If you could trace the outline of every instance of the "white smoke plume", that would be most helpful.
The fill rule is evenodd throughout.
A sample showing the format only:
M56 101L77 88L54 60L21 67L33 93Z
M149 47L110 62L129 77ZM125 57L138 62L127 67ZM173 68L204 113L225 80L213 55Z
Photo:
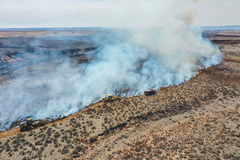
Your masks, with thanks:
M54 73L50 73L43 72L33 80L26 70L25 75L11 81L8 87L5 88L1 87L0 102L1 102L0 111L0 117L1 129L6 129L15 121L30 116L35 119L52 118L71 114L85 107L89 104L104 97L110 93L117 93L121 89L130 89L130 91L121 96L131 96L141 93L150 88L154 88L165 87L182 83L187 81L195 75L200 70L218 64L221 60L221 54L218 48L212 45L211 42L203 38L200 30L191 26L183 19L172 20L163 27L159 29L154 28L148 29L134 29L126 30L122 29L117 30L112 34L107 34L93 37L93 42L99 47L96 51L89 52L88 54L96 54L96 58L87 64L73 67L67 57L65 62L57 66ZM28 78L34 81L34 86L27 86Z

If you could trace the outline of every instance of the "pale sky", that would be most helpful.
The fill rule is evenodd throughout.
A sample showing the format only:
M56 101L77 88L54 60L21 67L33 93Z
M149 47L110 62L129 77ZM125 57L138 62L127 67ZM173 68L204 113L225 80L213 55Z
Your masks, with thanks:
M36 27L137 27L141 26L146 27L152 27L161 26L173 19L184 19L184 17L191 18L193 26L207 26L236 25L240 25L240 0L0 0L0 28Z

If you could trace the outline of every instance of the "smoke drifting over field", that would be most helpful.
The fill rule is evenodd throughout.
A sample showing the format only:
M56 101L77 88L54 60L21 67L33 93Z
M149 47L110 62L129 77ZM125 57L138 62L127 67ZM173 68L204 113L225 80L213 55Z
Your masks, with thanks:
M221 54L218 48L212 45L209 41L202 38L201 31L192 27L184 20L173 21L161 29L152 29L116 30L114 34L110 34L93 37L93 41L98 48L94 51L90 51L87 55L94 55L94 59L88 63L73 67L68 57L65 57L66 60L57 65L51 64L55 69L54 73L42 72L33 78L26 69L24 74L11 81L8 87L1 87L0 98L1 105L0 108L0 119L1 129L8 128L14 121L26 118L28 115L34 119L55 118L65 115L71 114L83 108L89 104L102 98L111 93L116 94L122 93L122 96L131 96L141 93L150 88L158 89L160 87L175 85L187 81L195 75L201 69L209 67L218 64L221 60ZM33 86L28 86L28 79L35 82ZM61 53L52 53L52 59L54 59ZM41 55L38 59L44 59ZM31 45L42 45L35 43ZM129 92L121 92L127 90ZM34 60L33 64L37 63Z
M131 96L140 93L147 89L175 85L187 81L196 74L198 70L218 64L221 60L221 52L208 41L203 39L199 30L189 27L182 23L175 27L152 31L147 30L137 31L116 31L116 36L100 36L94 39L95 43L100 47L96 50L92 51L88 55L96 54L96 58L89 63L75 67L71 66L69 60L65 57L66 61L57 66L55 72L50 74L44 72L34 78L34 86L28 86L27 79L31 77L26 70L25 75L11 81L10 86L15 86L5 88L1 87L1 94L0 98L1 106L1 113L0 120L2 129L9 126L14 121L30 116L35 119L50 118L56 118L62 115L68 115L73 113L93 102L104 97L110 93L120 93L120 90L125 90L130 89L129 92L125 92L122 96ZM16 83L20 85L13 85Z

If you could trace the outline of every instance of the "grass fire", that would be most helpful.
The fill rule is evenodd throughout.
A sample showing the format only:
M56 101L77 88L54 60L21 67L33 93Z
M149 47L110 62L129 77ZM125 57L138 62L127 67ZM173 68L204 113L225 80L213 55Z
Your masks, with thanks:
M222 6L209 1L185 0L180 2L176 0L161 1L153 0L148 1L140 0L137 4L134 0L73 1L44 1L40 3L24 0L20 3L14 0L10 2L4 1L0 3L0 13L7 12L0 15L0 158L4 160L19 159L25 160L36 159L42 159L46 160L59 159L78 160L83 159L180 159L240 159L240 99L240 30L239 26L200 27L201 20L208 24L223 18L210 18L215 12L208 13L209 6ZM224 2L226 7L234 3ZM12 25L20 28L11 28Z

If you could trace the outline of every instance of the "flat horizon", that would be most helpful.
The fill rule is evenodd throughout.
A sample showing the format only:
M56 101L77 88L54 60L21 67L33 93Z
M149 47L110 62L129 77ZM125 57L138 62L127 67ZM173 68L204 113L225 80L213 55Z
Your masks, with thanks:
M38 29L42 30L55 29L53 30L69 29L101 29L118 28L129 28L127 27L5 27L1 28L0 27L0 31L3 30L30 30L28 29L34 30L38 30ZM240 29L240 25L226 25L220 26L216 25L216 26L214 25L210 25L212 26L195 26L196 28L211 29L217 29L215 28L224 29ZM160 27L151 27L154 28L162 28Z

